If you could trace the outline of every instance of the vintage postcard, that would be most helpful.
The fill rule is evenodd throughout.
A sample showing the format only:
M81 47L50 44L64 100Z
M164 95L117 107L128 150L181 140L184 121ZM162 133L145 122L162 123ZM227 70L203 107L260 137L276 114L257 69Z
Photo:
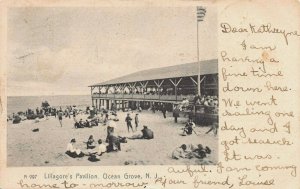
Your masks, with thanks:
M0 189L37 188L41 189L58 188L84 189L89 188L139 188L143 189L182 188L246 188L284 188L298 189L300 185L299 177L300 155L299 124L300 102L299 67L300 53L300 1L284 1L73 1L1 1L1 44L1 76Z

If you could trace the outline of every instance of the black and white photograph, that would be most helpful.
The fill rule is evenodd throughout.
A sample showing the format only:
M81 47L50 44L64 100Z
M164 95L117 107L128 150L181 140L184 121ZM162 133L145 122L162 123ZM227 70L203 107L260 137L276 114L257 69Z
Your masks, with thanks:
M218 161L219 115L218 43L217 20L217 9L212 6L199 6L163 7L148 6L96 7L12 7L7 10L7 161L7 167L102 166L167 165L216 165Z

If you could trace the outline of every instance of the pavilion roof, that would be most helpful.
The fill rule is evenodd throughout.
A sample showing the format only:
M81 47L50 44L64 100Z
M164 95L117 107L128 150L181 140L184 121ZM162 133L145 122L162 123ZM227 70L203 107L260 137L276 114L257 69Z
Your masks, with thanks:
M198 75L198 62L192 62L194 63L189 63L176 65L172 66L156 68L139 71L134 73L119 77L92 85L88 86L91 87L109 85L125 83L129 83L141 81L145 81L162 79L175 78L183 77L196 76ZM218 73L218 59L213 59L209 60L205 60L200 62L201 67L200 68L200 75L203 75L214 74Z

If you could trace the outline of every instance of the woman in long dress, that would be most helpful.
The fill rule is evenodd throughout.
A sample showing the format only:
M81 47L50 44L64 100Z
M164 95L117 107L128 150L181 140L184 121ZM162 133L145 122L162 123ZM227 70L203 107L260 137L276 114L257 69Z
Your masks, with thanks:
M84 154L81 150L76 148L75 145L76 141L74 137L67 146L67 149L66 154L70 156L71 157L75 158L78 157L83 157L84 155Z

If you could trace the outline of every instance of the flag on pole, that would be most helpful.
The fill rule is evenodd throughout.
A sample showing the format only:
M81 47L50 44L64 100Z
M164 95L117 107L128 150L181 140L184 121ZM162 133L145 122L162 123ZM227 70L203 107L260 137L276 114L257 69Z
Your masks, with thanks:
M199 7L197 7L197 21L199 22L204 20L204 17L206 13L206 8L201 6Z

